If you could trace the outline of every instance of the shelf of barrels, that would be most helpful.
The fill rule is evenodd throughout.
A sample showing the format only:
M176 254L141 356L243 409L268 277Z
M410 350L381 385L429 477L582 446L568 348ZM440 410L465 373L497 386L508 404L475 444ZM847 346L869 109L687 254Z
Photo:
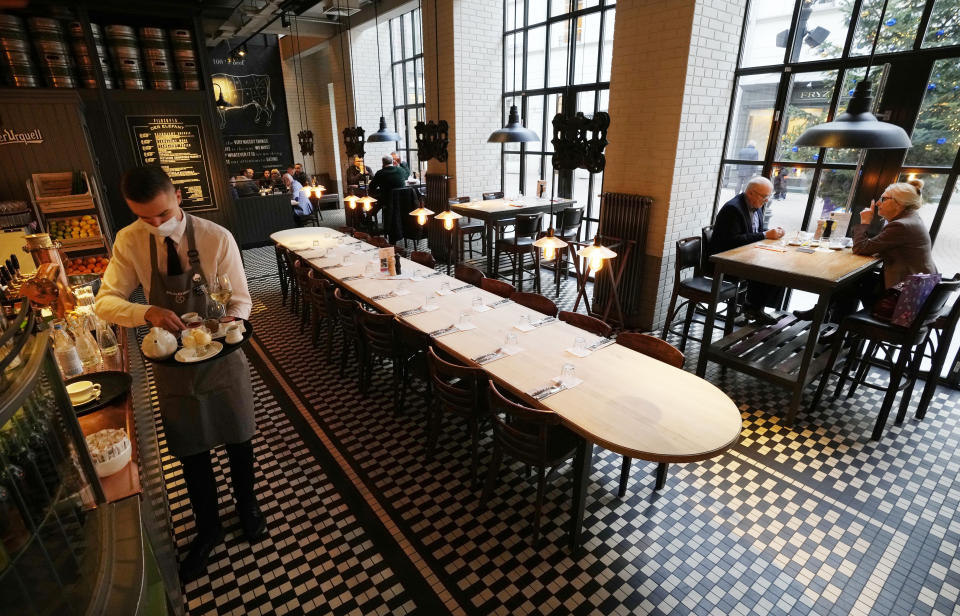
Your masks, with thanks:
M52 240L60 244L62 258L68 276L87 274L101 275L110 261L110 244L103 232L104 226L96 201L98 192L90 177L85 172L35 173L28 182L28 191L35 206L40 227L50 234Z
M99 88L94 62L99 61L103 76L103 85L109 89L140 90L201 90L200 73L191 29L89 23L96 49L96 57L89 48L82 21L78 19L0 14L0 56L6 84L14 87Z

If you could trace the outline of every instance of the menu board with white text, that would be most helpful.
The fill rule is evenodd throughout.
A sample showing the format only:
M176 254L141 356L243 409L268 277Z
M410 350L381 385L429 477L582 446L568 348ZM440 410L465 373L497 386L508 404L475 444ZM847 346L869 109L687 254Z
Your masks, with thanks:
M143 165L161 165L181 193L183 209L191 211L216 209L212 196L208 170L203 149L200 116L163 115L159 116L126 116L138 162Z

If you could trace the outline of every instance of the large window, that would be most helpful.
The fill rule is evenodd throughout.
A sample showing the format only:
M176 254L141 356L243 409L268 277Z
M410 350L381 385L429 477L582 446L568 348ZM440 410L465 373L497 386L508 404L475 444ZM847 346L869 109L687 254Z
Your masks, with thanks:
M581 169L559 173L552 168L552 120L557 113L573 114L579 111L588 116L608 109L610 70L612 54L615 10L615 0L505 0L504 19L504 122L511 105L518 105L526 126L542 137L539 143L505 144L503 154L503 189L508 194L536 194L537 181L546 180L546 194L569 196L585 207L584 239L593 237L599 217L599 197L603 173L593 174Z
M920 213L930 226L938 267L949 276L960 270L960 252L952 248L960 244L960 225L945 224L944 220L956 220L956 188L960 165L960 0L889 0L880 30L875 61L869 78L873 85L875 112L891 112L890 120L903 126L912 136L913 147L908 150L852 150L799 147L794 143L807 127L826 121L843 112L857 82L863 78L884 0L751 0L745 17L743 39L718 186L717 207L735 195L752 175L762 174L775 180L777 191L768 212L771 225L781 225L788 231L814 228L816 220L834 210L847 208L856 213L887 184L911 176L925 178L925 204Z
M389 20L391 69L393 86L394 118L396 128L402 140L397 144L398 152L404 160L409 162L411 171L416 172L419 168L417 153L415 126L417 122L425 119L425 102L421 18L420 9L416 9Z
M794 142L807 127L829 120L844 110L857 82L863 78L884 0L751 0L745 17L741 51L717 191L716 208L735 195L750 177L761 173L775 181L775 199L767 209L771 225L782 225L787 232L812 229L819 218L839 208L849 208L856 222L858 213L890 183L916 176L925 180L924 205L920 211L934 242L934 258L941 272L950 277L960 269L960 131L960 0L889 0L879 35L874 66L871 72L876 113L889 112L889 120L903 126L911 136L912 147L907 150L852 150L797 147ZM797 293L798 303L812 304L813 299Z

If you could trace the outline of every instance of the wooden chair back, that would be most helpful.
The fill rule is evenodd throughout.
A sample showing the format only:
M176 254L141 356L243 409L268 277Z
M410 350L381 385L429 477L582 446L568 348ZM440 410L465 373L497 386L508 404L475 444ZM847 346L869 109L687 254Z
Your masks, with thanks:
M525 406L512 401L503 396L495 385L491 381L487 389L489 405L495 439L507 454L525 463L542 467L548 463L547 455L552 429L560 424L560 416L552 411L541 410Z
M467 264L457 263L455 266L455 278L472 285L479 287L485 276L481 270Z
M487 408L485 396L482 395L487 382L486 372L479 368L456 365L441 359L431 347L427 349L428 364L433 396L444 412L451 412L460 415L471 412L484 412Z
M684 364L684 354L680 351L665 341L655 336L634 332L620 332L616 338L617 343L640 353L677 368L682 368Z
M509 298L516 292L516 288L512 285L508 283L495 278L484 277L481 281L480 287L484 290L505 298Z
M372 237L367 233L358 231L353 234L353 237L362 241L369 243Z
M363 309L358 301L344 297L341 289L337 288L334 292L334 302L336 306L338 319L345 337L356 340L361 338L360 331L357 321L357 312Z
M482 193L482 200L490 200L501 199L504 197L504 193L501 191L496 191L492 192L486 192Z
M410 255L411 260L423 266L433 269L436 267L436 262L432 254L426 251L413 251Z
M448 199L448 205L454 205L468 203L472 200L469 196L459 196L461 197L456 197Z
M379 357L395 357L397 349L396 340L395 319L392 314L375 313L361 308L356 312L357 320L368 350Z
M555 227L556 231L556 235L566 240L577 240L582 223L584 209L583 205L578 207L574 206L565 208L557 213Z
M369 243L374 246L378 248L384 248L394 246L387 239L382 236L374 236L370 239Z
M609 324L602 320L588 315L567 311L560 311L557 316L560 320L587 331L598 336L609 337L612 333L613 329Z
M350 226L342 226L337 228L338 231L344 234L352 236L355 232L355 231L354 227Z
M319 315L325 317L331 316L330 308L333 306L331 301L335 286L328 280L316 274L312 269L308 268L305 289L305 293L310 303L314 305Z
M555 303L551 300L537 293L523 292L515 292L510 295L510 299L519 304L546 315L555 317L558 313L558 309Z

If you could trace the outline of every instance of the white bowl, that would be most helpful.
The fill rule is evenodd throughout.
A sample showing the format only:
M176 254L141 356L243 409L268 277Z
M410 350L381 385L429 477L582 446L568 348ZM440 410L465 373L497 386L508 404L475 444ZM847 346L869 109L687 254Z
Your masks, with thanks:
M128 438L125 442L126 447L122 453L115 457L102 463L94 463L95 471L99 477L106 477L115 474L121 470L131 461L132 455L132 448Z

